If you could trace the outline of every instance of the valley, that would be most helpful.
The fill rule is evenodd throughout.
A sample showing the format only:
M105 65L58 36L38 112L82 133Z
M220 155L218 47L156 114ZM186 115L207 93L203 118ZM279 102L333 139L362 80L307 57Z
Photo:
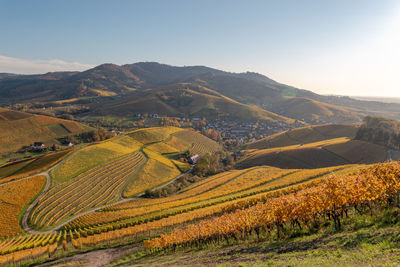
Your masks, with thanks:
M107 64L82 72L5 76L0 78L0 98L5 107L0 109L0 139L5 146L0 151L0 264L7 266L69 266L87 266L184 265L245 264L255 262L281 265L284 257L294 262L300 258L307 264L332 264L335 256L321 253L325 248L341 254L345 263L354 263L349 254L361 255L368 244L376 255L381 247L369 240L386 240L394 250L383 249L389 263L396 262L397 241L382 238L382 232L398 233L399 176L399 147L400 125L391 111L398 104L381 104L348 98L325 96L287 86L255 73L229 73L205 67L176 67L154 63L137 63L123 66ZM355 236L365 233L367 227L374 227L369 238L349 248L338 240L356 243ZM36 101L27 101L22 97L14 98L18 92L25 92ZM14 86L15 90L6 95L1 93L8 86ZM34 91L48 87L46 97ZM391 117L367 116L371 114ZM315 242L320 246L306 245Z

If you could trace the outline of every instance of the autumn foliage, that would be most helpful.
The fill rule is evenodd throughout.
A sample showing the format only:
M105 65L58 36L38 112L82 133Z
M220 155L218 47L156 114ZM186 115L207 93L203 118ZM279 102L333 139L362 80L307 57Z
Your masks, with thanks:
M341 218L352 208L361 212L365 208L369 208L373 205L399 205L400 179L400 165L397 163L378 164L362 171L356 175L345 177L331 177L322 181L318 185L304 189L294 194L286 195L268 200L266 203L260 203L246 209L240 210L204 221L196 225L191 225L182 230L178 230L151 240L145 241L144 245L148 248L160 248L185 244L194 244L212 239L225 239L243 237L254 231L259 235L260 229L277 230L278 237L285 224L300 228L319 221L325 218L333 220L337 230L341 227Z

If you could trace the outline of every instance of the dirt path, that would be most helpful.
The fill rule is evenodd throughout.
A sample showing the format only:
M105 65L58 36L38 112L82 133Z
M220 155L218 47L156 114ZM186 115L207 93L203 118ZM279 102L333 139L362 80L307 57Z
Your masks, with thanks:
M57 260L40 265L41 267L54 266L94 267L104 266L108 264L135 252L142 249L136 245L128 245L115 248L110 248L92 251L84 253L77 254L73 256L68 257Z

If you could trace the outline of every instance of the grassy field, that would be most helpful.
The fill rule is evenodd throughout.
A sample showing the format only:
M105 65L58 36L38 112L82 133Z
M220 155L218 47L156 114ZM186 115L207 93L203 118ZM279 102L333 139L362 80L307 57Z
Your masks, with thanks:
M22 212L25 205L26 205L31 201L34 196L38 194L43 187L45 183L45 176L36 176L31 178L0 185L0 239L17 235L22 233L23 231L20 226L19 221Z
M6 146L0 146L0 154L3 153L15 151L22 148L24 146L28 146L35 142L43 142L47 145L58 143L57 138L73 134L78 134L87 131L87 127L85 127L81 124L73 121L69 121L51 117L39 115L34 115L16 111L9 110L0 112L0 137L0 143L8 145Z

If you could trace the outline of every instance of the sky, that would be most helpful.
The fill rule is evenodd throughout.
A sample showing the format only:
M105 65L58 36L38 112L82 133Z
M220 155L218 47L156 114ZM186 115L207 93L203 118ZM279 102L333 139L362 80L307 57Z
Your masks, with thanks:
M387 96L400 97L400 1L394 0L245 0L144 0L140 1L66 0L42 0L30 1L0 0L0 72L17 73L44 73L49 71L84 70L103 63L126 64L143 61L155 61L176 66L202 65L234 72L254 71L263 74L279 82L323 94L367 96Z

